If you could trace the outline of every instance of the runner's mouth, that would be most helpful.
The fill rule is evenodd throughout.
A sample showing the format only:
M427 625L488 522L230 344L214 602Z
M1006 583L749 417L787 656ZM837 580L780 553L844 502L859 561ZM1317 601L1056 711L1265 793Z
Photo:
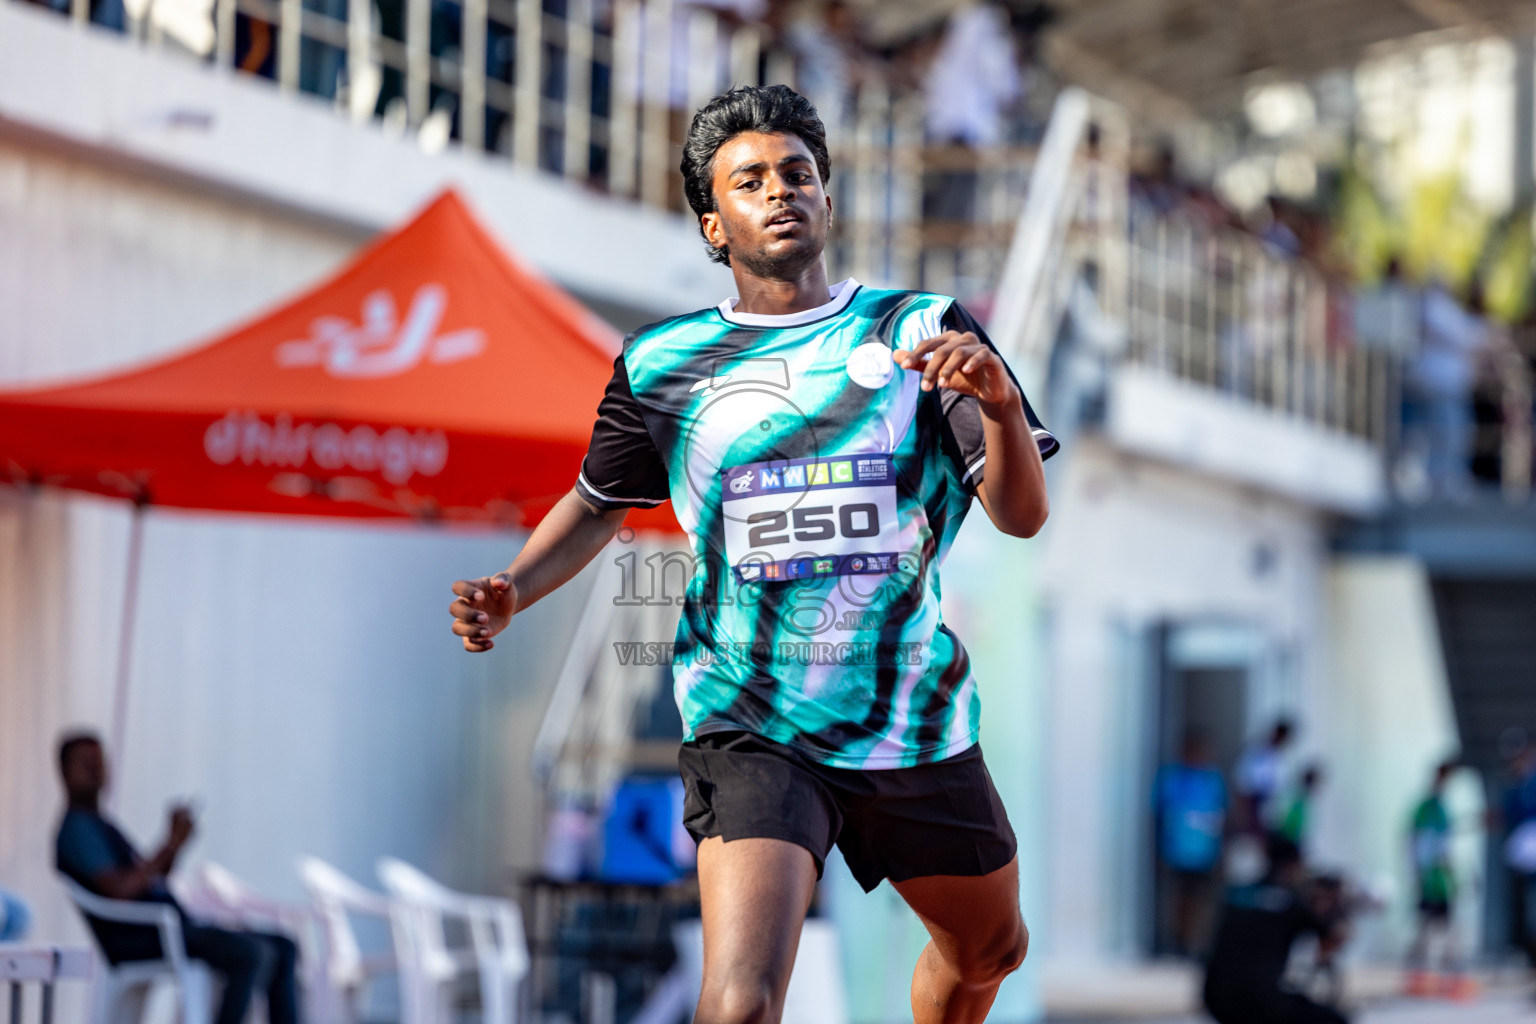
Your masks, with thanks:
M775 212L767 221L765 226L770 227L782 224L795 223L800 223L804 221L804 215L797 210L788 209Z

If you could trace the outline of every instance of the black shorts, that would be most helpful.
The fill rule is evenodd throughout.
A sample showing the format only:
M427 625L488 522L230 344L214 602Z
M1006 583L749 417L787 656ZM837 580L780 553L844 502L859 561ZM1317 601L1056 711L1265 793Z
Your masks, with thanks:
M744 838L775 838L798 844L813 854L819 879L830 847L836 842L855 878L869 892L885 878L895 882L933 875L983 876L1006 866L1016 856L1017 842L978 745L943 761L905 768L870 770L832 768L816 763L791 748L746 732L708 734L681 746L678 765L685 787L684 824L697 841L718 835L728 842Z

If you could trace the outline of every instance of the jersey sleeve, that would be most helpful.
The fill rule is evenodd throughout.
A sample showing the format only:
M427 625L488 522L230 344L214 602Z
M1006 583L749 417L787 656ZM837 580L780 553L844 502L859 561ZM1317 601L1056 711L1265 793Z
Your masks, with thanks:
M632 392L622 353L615 361L613 374L600 403L590 442L576 484L577 493L591 505L605 511L619 508L656 506L669 499L668 477L664 463L645 423L642 411Z
M955 461L959 477L968 490L974 493L984 477L986 444L979 404L976 398L943 388L939 393L944 422L945 446ZM1059 441L1042 425L1010 369L1004 360L1005 369L1020 392L1026 419L1043 458L1049 458L1059 449ZM941 318L941 327L947 330L974 333L982 343L997 351L979 323L957 302L952 302Z

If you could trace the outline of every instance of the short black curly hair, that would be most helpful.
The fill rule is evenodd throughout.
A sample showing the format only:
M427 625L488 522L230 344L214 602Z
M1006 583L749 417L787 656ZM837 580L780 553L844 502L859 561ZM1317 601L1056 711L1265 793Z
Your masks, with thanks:
M735 136L743 133L792 134L803 140L812 154L823 184L830 178L830 163L825 128L814 106L806 98L787 86L780 84L768 86L750 86L734 88L714 98L694 115L684 143L680 168L684 181L685 196L697 217L717 210L713 190L713 159L717 150ZM730 264L729 255L725 248L709 247L709 256L715 263Z

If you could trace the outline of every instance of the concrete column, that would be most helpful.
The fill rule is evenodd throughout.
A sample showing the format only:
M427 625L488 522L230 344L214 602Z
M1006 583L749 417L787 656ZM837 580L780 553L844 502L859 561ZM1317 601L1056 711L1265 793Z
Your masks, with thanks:
M1513 169L1513 194L1517 199L1531 191L1536 173L1536 34L1528 25L1522 27L1515 36L1514 92Z

